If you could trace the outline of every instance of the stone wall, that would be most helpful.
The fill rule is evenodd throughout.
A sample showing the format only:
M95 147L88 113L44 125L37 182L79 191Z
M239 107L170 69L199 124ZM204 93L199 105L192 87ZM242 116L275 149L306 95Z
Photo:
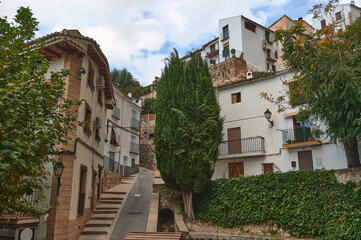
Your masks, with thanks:
M140 152L139 165L142 167L153 170L156 170L156 165L155 148L153 140L154 134L154 129L156 122L156 115L154 114L148 114L146 115L142 115L141 118L140 142Z
M154 184L153 187L153 193L159 193L159 211L160 211L165 208L168 208L173 211L174 210L174 206L182 204L182 200L181 194L179 190L174 190L170 189L163 183L161 184Z
M359 183L361 180L361 168L352 168L350 169L345 169L335 170L334 172L337 179L339 183L345 183L349 181L356 182L354 183Z
M115 186L120 184L121 182L121 176L117 174L106 169L104 169L103 183L103 187L102 190L105 191Z
M216 65L212 64L210 69L210 73L212 77L214 86L221 86L226 84L244 79L246 79L247 68L247 64L242 55L241 54L240 58L233 56L229 59Z

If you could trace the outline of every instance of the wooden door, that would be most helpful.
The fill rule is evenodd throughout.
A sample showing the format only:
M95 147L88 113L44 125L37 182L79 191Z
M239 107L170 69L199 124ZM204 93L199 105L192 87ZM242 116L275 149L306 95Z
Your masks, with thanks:
M97 173L94 169L92 172L93 173L92 177L92 181L91 185L92 189L91 206L91 211L94 211L95 207L95 197L96 185L96 181Z
M244 176L244 169L243 162L232 162L228 163L229 174L229 178L236 177Z
M228 143L228 154L242 153L241 138L241 128L239 127L237 128L233 128L227 129Z
M299 170L312 170L314 169L313 166L312 151L310 150L308 151L298 151L298 158L299 166Z

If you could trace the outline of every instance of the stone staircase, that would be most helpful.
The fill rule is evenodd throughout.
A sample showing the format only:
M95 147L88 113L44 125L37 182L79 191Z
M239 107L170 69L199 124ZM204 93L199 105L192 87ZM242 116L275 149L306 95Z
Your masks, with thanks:
M106 239L107 235L111 229L111 227L114 221L117 220L117 216L119 215L121 208L127 192L123 191L119 191L116 187L102 193L100 201L93 213L93 215L90 220L86 225L81 235L77 240L102 240ZM134 177L126 177L122 178L122 184L129 184L129 181L135 181Z

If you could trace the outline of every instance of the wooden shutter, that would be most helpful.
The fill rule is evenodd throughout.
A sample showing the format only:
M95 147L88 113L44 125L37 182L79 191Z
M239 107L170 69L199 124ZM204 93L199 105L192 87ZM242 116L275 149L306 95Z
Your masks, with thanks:
M231 95L231 98L232 104L237 103L237 94L235 93Z
M229 171L229 178L236 177L244 176L244 167L243 162L230 162L232 163L228 163Z
M242 152L241 139L241 128L239 127L237 128L233 128L227 129L228 141L228 154L240 153Z
M273 163L266 163L268 164L263 164L263 173L273 173Z
M314 169L313 166L312 151L310 150L308 151L298 151L298 158L299 166L299 170L312 170Z

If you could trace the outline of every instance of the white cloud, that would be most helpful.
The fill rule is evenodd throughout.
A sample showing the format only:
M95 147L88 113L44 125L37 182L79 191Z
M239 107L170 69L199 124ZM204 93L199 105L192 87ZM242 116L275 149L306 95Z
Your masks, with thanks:
M148 84L153 80L155 75L159 75L164 64L162 60L169 55L161 49L164 44L169 43L174 47L191 50L191 46L199 46L208 41L210 37L218 34L218 19L239 15L244 15L261 24L266 24L268 18L288 13L286 9L282 9L293 1L289 0L163 0L138 0L132 1L118 0L3 0L0 4L0 15L6 15L12 18L19 6L29 6L40 23L40 30L36 36L47 34L55 30L60 30L64 28L77 29L83 34L93 38L98 42L109 61L110 65L119 68L127 67L134 70L133 74L139 79L142 84ZM356 0L356 4L361 5L361 0ZM147 49L148 54L144 54L143 49ZM302 12L300 16L307 14Z

